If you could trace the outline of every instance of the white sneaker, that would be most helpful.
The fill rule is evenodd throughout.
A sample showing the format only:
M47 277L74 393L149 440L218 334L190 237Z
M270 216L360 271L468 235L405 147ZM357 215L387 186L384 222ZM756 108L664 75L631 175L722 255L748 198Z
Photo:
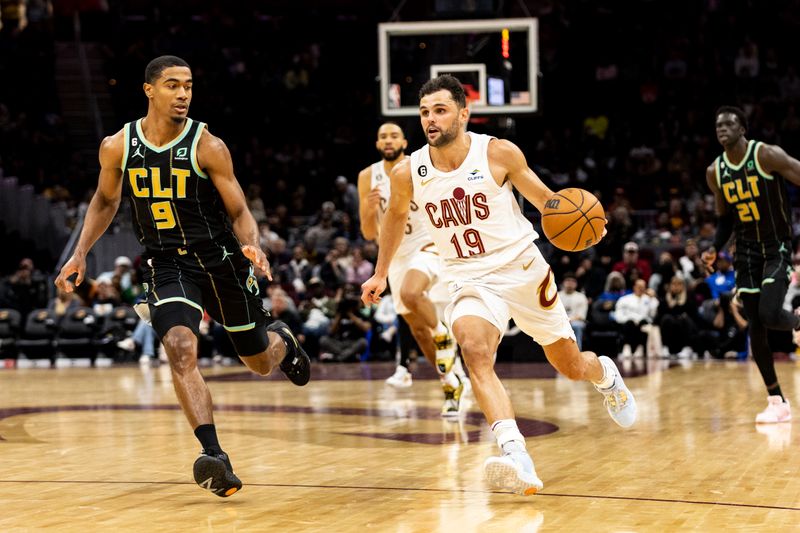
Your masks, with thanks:
M408 369L400 365L398 365L394 374L385 380L386 384L396 388L410 388L412 385L412 377Z
M791 409L788 400L784 400L778 395L773 396L768 396L768 404L767 408L756 416L756 424L764 424L790 422L791 420Z
M687 346L683 348L682 348L678 354L677 355L679 359L691 359L693 358L695 354L692 348Z
M128 337L116 343L117 347L121 349L126 351L131 352L135 351L135 344L134 340L130 337Z
M644 346L640 345L639 345L633 353L633 357L640 358L644 356Z
M607 389L603 389L595 385L595 387L604 397L604 403L612 419L620 426L624 428L632 426L636 419L637 411L635 399L630 390L626 387L622 378L616 366L612 360L606 356L600 356L599 359L601 363L606 369L614 374L614 384Z
M493 488L510 491L522 495L532 495L539 491L543 488L543 484L536 474L532 459L527 452L518 452L506 453L501 456L489 457L484 463L484 470L487 481Z
M620 358L629 358L632 356L632 352L631 348L629 344L625 344L622 349L621 353L619 355Z
M144 366L146 365L150 365L151 361L151 357L152 356L144 354L140 356L139 360L139 364Z

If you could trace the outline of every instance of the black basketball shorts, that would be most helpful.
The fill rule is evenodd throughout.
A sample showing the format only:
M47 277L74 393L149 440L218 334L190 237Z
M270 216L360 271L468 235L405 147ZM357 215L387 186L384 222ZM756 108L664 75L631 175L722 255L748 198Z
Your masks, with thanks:
M762 286L766 284L775 283L783 285L788 288L789 277L792 270L791 252L792 248L791 242L771 241L758 242L737 239L735 251L734 264L737 290L741 293L760 293Z
M162 339L173 326L186 326L197 335L204 310L227 331L238 354L242 356L253 355L264 351L267 346L266 326L271 320L269 313L263 307L258 286L251 262L245 257L237 244L201 252L186 250L184 254L153 255L145 258L146 262L143 266L145 291L154 329Z

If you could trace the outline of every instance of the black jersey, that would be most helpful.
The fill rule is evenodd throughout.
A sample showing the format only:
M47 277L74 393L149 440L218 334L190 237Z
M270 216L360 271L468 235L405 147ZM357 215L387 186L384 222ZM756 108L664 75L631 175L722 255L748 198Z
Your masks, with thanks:
M228 218L219 193L207 174L199 167L197 159L197 145L206 124L187 118L183 131L172 141L158 148L144 138L141 126L142 119L124 125L125 145L122 170L123 190L130 198L134 229L140 242L149 253L176 251L184 254L186 247L206 248L212 246L214 242L227 241L234 238Z
M791 239L792 234L789 198L784 178L777 174L766 174L759 164L758 152L764 143L749 140L744 158L736 165L732 164L724 153L715 160L715 167L717 184L726 202L733 210L735 235L738 240L765 242L785 241Z

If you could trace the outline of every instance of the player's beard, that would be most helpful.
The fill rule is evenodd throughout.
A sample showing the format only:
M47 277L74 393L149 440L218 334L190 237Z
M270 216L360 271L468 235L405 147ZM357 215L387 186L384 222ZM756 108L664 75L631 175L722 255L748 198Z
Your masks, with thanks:
M382 156L385 161L389 162L393 162L397 160L402 157L403 157L404 153L403 147L398 149L388 153L388 155L386 151L381 151Z
M458 121L454 121L450 128L445 131L440 130L440 135L436 139L432 141L428 138L428 144L434 147L440 147L445 146L453 141L457 136L461 125Z

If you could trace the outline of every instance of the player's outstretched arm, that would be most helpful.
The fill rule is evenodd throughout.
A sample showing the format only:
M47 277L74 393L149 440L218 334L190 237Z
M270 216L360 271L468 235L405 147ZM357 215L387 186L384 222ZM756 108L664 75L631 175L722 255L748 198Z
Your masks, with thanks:
M780 146L774 145L762 145L756 156L760 165L765 172L770 173L776 172L795 185L800 186L800 161L788 155Z
M391 175L391 194L388 208L384 216L381 226L379 245L379 253L374 275L362 285L362 301L366 304L375 303L380 300L380 296L386 287L386 280L389 265L403 238L411 202L413 198L413 189L409 159L405 159L393 168Z
M233 230L242 245L242 251L254 264L259 270L264 272L268 279L272 280L269 264L265 254L261 248L259 242L258 228L254 218L248 208L244 194L238 181L235 177L230 153L224 141L204 130L198 144L197 152L198 164L207 172L219 193L233 226Z
M106 230L117 212L121 199L122 172L124 145L124 132L121 130L115 134L104 139L101 144L99 151L100 170L97 188L91 200L85 216L80 236L72 256L63 266L55 281L57 287L67 292L72 292L73 286L68 280L73 274L77 274L75 285L81 285L85 274L85 257L93 245Z
M553 195L553 191L548 188L528 165L525 157L521 150L512 142L502 139L496 139L489 142L488 157L490 166L495 179L501 176L507 177L518 191L541 212L543 212L545 204Z
M378 215L378 210L380 207L380 196L378 190L371 188L371 170L368 166L360 172L358 176L359 207L360 225L361 233L366 240L376 240L379 234Z

